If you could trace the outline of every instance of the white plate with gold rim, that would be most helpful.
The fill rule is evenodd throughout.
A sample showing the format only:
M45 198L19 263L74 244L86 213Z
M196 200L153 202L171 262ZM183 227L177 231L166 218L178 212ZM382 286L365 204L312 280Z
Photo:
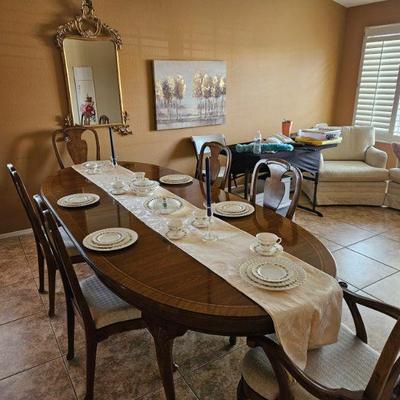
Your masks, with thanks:
M306 276L304 269L290 259L283 256L278 257L264 258L259 257L250 259L240 265L239 270L242 279L254 286L268 290L277 291L290 290L304 283Z
M167 175L160 177L159 181L162 183L172 185L178 185L185 184L189 183L193 181L193 179L191 176L182 174L169 174L171 175Z
M276 256L283 252L283 247L279 244L278 243L274 245L267 249L263 249L263 246L262 246L256 241L250 245L250 250L258 255L265 256Z
M119 250L127 247L135 243L138 239L138 234L134 231L127 228L123 228L118 227L114 228L108 228L96 231L86 236L83 240L83 245L87 248L92 250L101 251L110 251Z
M250 215L255 211L254 207L248 203L236 201L223 201L225 202L218 203L214 205L213 210L214 214L225 217L241 217L245 216Z
M89 205L94 204L100 200L100 196L96 194L88 193L74 193L76 194L71 194L63 197L57 200L57 203L59 206L71 208L83 207Z

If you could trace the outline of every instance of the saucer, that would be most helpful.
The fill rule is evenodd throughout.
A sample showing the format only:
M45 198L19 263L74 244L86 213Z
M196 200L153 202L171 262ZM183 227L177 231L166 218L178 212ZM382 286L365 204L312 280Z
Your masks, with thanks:
M283 248L280 244L276 244L272 246L267 250L264 250L260 249L260 245L256 242L253 242L250 246L250 250L255 253L264 256L272 256L277 255L282 252L283 252Z
M197 221L195 218L191 223L194 227L202 229L203 228L207 228L208 226L208 221L204 222Z
M171 240L177 240L181 239L186 236L187 232L186 230L182 229L178 231L167 231L166 233L166 237Z
M128 191L124 188L119 188L121 189L112 189L111 188L110 193L114 195L120 195L128 193L126 192Z

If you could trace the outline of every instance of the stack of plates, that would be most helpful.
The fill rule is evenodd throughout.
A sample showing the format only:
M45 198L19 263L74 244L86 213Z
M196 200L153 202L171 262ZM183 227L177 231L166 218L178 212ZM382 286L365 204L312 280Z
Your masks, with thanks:
M144 205L149 211L155 212L161 214L167 215L172 213L182 208L183 204L180 199L173 197L161 196L159 197L155 197L145 202Z
M71 207L73 208L78 207L82 207L93 204L99 201L100 197L96 194L86 193L75 193L77 194L73 194L65 196L59 199L57 202L58 205L64 207Z
M240 217L249 215L253 213L255 209L251 204L243 202L237 201L226 201L215 204L214 209L214 214L225 217Z
M189 183L193 181L192 177L188 175L176 174L172 174L170 175L166 175L160 178L160 182L165 183L163 184L176 185L185 184Z
M87 248L92 250L101 251L108 251L119 250L127 247L131 245L137 241L138 237L137 233L130 229L116 227L118 228L109 228L96 231L86 236L83 241L83 245Z
M292 289L304 283L306 276L304 269L288 258L283 256L278 257L264 258L254 258L247 261L240 266L240 275L246 282L254 286L265 289L275 291L282 291Z

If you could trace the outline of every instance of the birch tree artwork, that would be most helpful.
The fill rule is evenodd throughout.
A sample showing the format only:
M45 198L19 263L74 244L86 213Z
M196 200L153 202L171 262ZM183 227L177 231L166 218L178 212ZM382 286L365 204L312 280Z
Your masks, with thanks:
M155 112L157 130L176 129L180 128L223 124L225 120L226 80L226 64L222 61L174 61L154 60L154 71Z

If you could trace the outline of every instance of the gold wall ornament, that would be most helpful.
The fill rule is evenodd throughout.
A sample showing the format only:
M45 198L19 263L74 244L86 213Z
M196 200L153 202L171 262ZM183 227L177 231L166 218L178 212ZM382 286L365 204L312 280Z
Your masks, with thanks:
M118 31L101 21L95 14L92 0L82 0L81 7L81 14L70 20L65 24L58 27L56 34L56 43L61 52L66 84L69 109L68 115L64 118L64 127L70 127L79 125L96 128L103 127L109 127L122 135L132 134L132 130L127 126L128 115L123 106L119 59L119 51L122 46L122 40ZM90 116L87 109L89 102L91 106Z
M62 49L64 39L72 35L78 35L84 38L93 39L103 36L108 37L113 41L119 50L122 46L122 40L120 35L117 30L104 23L94 14L94 10L92 0L82 0L81 15L77 16L65 24L58 27L56 37L57 46Z

